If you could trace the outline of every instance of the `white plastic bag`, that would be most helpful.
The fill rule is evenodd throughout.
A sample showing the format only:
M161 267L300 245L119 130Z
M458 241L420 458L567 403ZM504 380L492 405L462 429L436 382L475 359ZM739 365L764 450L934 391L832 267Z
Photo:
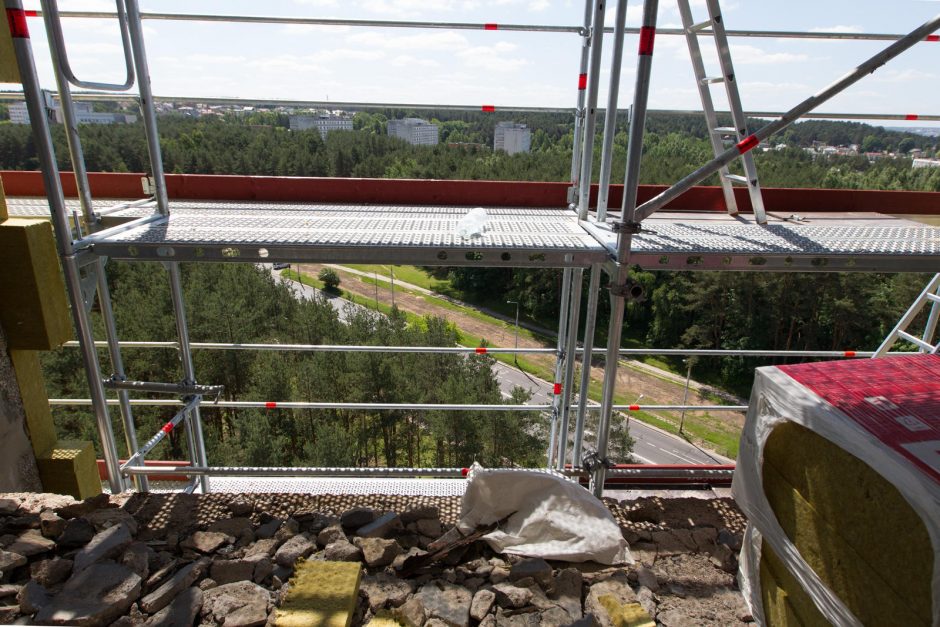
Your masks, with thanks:
M574 562L594 561L609 565L633 562L628 545L612 515L602 502L581 486L558 474L542 471L488 470L475 463L470 469L469 482L462 500L460 520L457 525L463 533L469 533L478 526L492 523L510 517L499 529L483 537L495 551Z
M482 207L478 207L471 210L458 221L456 229L458 235L462 238L467 239L480 236L485 232L489 217L486 212Z

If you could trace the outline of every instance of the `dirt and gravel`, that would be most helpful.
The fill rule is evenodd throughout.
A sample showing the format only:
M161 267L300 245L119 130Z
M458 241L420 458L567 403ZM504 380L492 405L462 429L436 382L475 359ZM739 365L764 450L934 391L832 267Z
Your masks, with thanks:
M0 494L0 564L0 624L78 624L94 626L177 625L244 627L276 624L278 610L289 591L295 565L303 559L358 562L363 574L353 625L363 625L381 617L394 624L423 627L611 625L603 596L612 595L619 604L639 604L659 626L738 625L752 621L736 583L737 559L745 520L729 498L649 498L604 500L629 543L635 564L614 566L553 561L495 553L483 540L474 542L413 573L404 572L405 558L421 555L457 521L461 497L414 497L361 495L237 494L173 494L100 495L79 503L66 496L46 494Z
M394 304L404 311L417 315L434 315L446 318L467 334L486 339L490 346L513 346L515 341L514 326L510 323L491 323L453 309L433 303L418 295L397 289L394 294ZM680 382L675 380L675 376L665 372L655 373L653 369L637 362L620 362L627 366L618 368L617 395L630 400L641 397L644 404L682 404L685 399L684 379ZM364 281L362 276L331 266L341 276L340 288L362 298L388 305L392 305L392 290L384 284L378 286ZM686 422L699 421L711 430L727 433L737 437L744 423L744 414L740 412L710 412L706 415L686 414ZM691 386L686 404L715 404L716 393L705 386ZM537 364L550 373L555 363L554 355L525 355L526 360ZM316 277L323 266L316 264L302 264L296 269L307 276ZM530 348L555 347L529 338L519 337L519 346ZM679 425L679 412L654 412L656 416L675 425ZM595 360L590 377L599 384L603 379L603 367ZM726 398L720 402L744 403L740 399Z

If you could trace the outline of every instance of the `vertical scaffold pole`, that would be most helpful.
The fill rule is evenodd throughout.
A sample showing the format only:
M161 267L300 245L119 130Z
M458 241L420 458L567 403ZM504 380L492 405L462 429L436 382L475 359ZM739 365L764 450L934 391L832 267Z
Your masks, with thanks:
M618 235L617 263L615 272L610 281L611 308L600 419L598 427L597 444L598 463L592 479L594 495L601 497L605 479L611 415L616 382L625 304L624 296L628 277L632 235L627 228ZM624 222L631 225L634 221L642 150L643 134L647 109L658 6L658 0L645 0L639 40L636 82L630 125L623 199L621 208Z
M592 175L596 117L603 43L606 3L602 0L598 0L595 4L591 32L590 66L587 83L587 93L584 120L583 124L581 156L582 164L580 170L578 204L579 217L585 220L589 207Z
M568 314L573 268L564 268L559 311L559 326L557 344L556 363L553 384L553 406L550 427L550 435L547 456L547 468L552 468L555 462L557 430L558 431L562 397L562 376L566 358L565 351L568 328Z
M97 231L97 226L91 193L70 85L63 72L59 62L65 52L59 49L59 40L55 37L49 37L49 43L54 73L57 85L68 147L77 189L86 227L91 232ZM105 259L99 258L96 271L98 296L114 377L122 381L126 378L105 270ZM136 453L138 444L132 410L127 390L118 390L119 407L123 424L128 455ZM58 19L57 11L50 11L47 2L42 0L43 16L48 32L52 32L51 20ZM149 481L145 475L139 475L132 478L139 491L149 491Z
M564 378L562 386L561 423L558 449L557 468L562 469L566 460L569 429L569 420L576 355L578 330L582 291L583 271L582 267L573 270L569 303L569 311L568 332L566 340Z
M600 0L585 0L584 21L582 37L582 45L577 86L578 92L574 123L571 171L571 181L575 195L568 200L573 203L577 201L580 181L582 131L584 120L589 53L591 45L592 7Z
M137 0L124 0L127 11L128 31L133 52L135 69L137 75L142 119L147 141L156 202L160 213L166 216L169 212L168 201L156 115L153 98L148 64L142 28L140 11Z
M610 82L602 144L602 154L599 177L597 205L597 221L605 221L609 194L613 141L616 131L618 98L621 73L625 23L627 10L627 0L618 0L615 21ZM588 288L588 299L584 332L581 380L577 416L574 436L572 465L580 468L583 440L583 434L586 417L595 332L597 308L600 295L600 282L602 271L600 265L593 265L591 271ZM580 207L579 219L587 219L588 206L586 202Z
M114 493L122 492L124 488L110 417L107 406L90 318L82 298L79 262L73 243L73 239L51 138L45 102L36 71L24 10L20 0L5 0L6 11L28 111L36 150L40 163L43 181L51 211L51 216L63 269L72 313L91 396L102 452L107 470L110 490Z

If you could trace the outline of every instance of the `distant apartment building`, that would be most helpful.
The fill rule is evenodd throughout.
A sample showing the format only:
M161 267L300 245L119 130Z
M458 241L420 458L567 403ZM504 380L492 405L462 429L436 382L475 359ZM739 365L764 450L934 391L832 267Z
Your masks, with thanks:
M319 131L321 138L325 139L329 132L340 130L353 130L353 118L343 113L333 113L325 112L317 115L292 115L289 119L289 123L291 130L300 130L315 129Z
M439 141L439 130L437 125L429 123L425 120L417 118L406 118L395 120L389 120L387 124L387 132L389 136L398 137L413 145L437 145Z
M912 169L931 168L940 168L940 159L918 158L912 160Z
M496 126L494 136L494 150L501 150L511 154L530 151L531 137L531 132L525 124L517 124L513 122L499 122Z
M77 124L120 124L136 122L137 117L131 114L102 112L95 112L90 103L78 102L73 104ZM30 117L25 102L15 102L8 107L11 123L26 125L30 124ZM50 121L57 123L64 123L64 116L60 105L57 99L46 98L46 108Z

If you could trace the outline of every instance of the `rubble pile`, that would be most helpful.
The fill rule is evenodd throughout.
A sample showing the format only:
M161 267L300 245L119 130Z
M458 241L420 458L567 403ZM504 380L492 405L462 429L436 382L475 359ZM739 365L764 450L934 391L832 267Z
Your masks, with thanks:
M729 499L642 499L626 502L606 501L630 544L636 564L612 567L591 563L574 564L496 553L482 540L461 547L403 577L400 572L408 557L421 555L456 523L459 497L302 497L298 495L191 495L173 494L103 495L81 502L57 495L0 494L0 624L148 625L249 627L274 624L275 610L285 597L297 560L357 561L363 566L355 624L369 624L375 617L415 626L610 625L611 599L619 604L639 603L660 625L731 625L751 621L735 582L743 521Z

